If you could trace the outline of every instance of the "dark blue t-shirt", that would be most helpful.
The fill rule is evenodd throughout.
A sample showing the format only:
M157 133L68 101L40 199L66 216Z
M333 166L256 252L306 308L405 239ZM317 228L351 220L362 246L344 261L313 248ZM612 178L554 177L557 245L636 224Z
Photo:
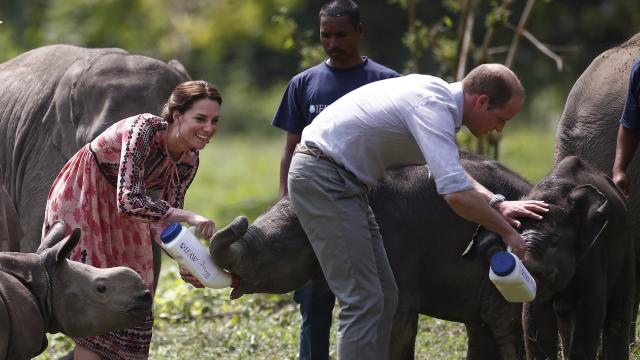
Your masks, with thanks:
M363 85L379 80L399 76L398 73L377 63L365 57L362 63L352 68L346 69L336 69L328 65L326 61L302 72L292 78L288 85L273 121L272 125L292 133L301 134L303 129L312 122L315 117L325 108L339 98L351 91Z
M634 130L640 129L640 86L640 58L632 65L629 82L629 86L624 109L620 122L626 128Z

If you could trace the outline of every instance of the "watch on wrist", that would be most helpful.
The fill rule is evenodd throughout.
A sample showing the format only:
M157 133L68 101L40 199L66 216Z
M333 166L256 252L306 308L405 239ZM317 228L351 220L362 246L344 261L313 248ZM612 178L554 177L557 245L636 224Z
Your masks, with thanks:
M494 194L488 204L489 206L495 209L497 205L498 204L506 200L505 196L501 194Z

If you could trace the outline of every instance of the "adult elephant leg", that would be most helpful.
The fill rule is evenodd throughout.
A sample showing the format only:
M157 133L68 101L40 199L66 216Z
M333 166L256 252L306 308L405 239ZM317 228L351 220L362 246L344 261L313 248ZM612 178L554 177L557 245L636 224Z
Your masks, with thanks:
M557 359L558 351L558 338L557 333L558 331L553 306L551 302L544 302L537 304L525 304L523 307L523 322L525 343L526 357L528 360L541 359Z
M625 359L629 357L629 349L630 339L624 334L629 334L631 330L631 325L635 324L634 297L629 295L634 293L635 285L635 258L628 256L623 268L623 275L618 281L614 294L610 296L607 305L607 311L603 331L603 342L601 359Z
M468 322L465 322L468 340L467 360L497 359L501 358L499 349L492 332L489 326L481 321L472 321Z
M415 294L400 293L398 307L393 319L390 346L390 359L395 360L413 360L415 357L415 343L417 332L419 305L415 300L420 298Z

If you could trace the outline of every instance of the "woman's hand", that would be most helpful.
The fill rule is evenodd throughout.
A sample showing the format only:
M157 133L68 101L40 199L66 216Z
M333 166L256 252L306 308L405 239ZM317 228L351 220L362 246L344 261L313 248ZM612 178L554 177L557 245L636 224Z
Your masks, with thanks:
M188 271L181 266L179 268L181 277L184 281L192 285L197 288L204 288L204 285L195 277Z
M205 239L210 240L213 235L216 231L215 224L212 220L197 214L193 213L192 212L192 216L187 219L188 224L196 227L196 231Z
M214 221L205 217L187 210L176 208L172 208L167 219L168 222L185 222L192 226L196 228L197 233L201 235L205 240L210 240L216 230Z

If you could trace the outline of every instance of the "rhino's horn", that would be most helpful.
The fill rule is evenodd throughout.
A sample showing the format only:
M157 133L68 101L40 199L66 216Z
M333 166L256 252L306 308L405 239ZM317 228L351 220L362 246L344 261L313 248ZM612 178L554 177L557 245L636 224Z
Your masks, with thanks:
M36 252L40 253L54 246L64 238L65 234L65 227L64 223L60 221L55 221L42 240L41 243Z
M211 240L210 246L209 247L211 255L216 263L221 267L230 271L233 272L233 265L240 257L239 249L237 249L231 245L240 238L247 231L248 225L248 220L243 216L238 216L227 226L216 233Z

